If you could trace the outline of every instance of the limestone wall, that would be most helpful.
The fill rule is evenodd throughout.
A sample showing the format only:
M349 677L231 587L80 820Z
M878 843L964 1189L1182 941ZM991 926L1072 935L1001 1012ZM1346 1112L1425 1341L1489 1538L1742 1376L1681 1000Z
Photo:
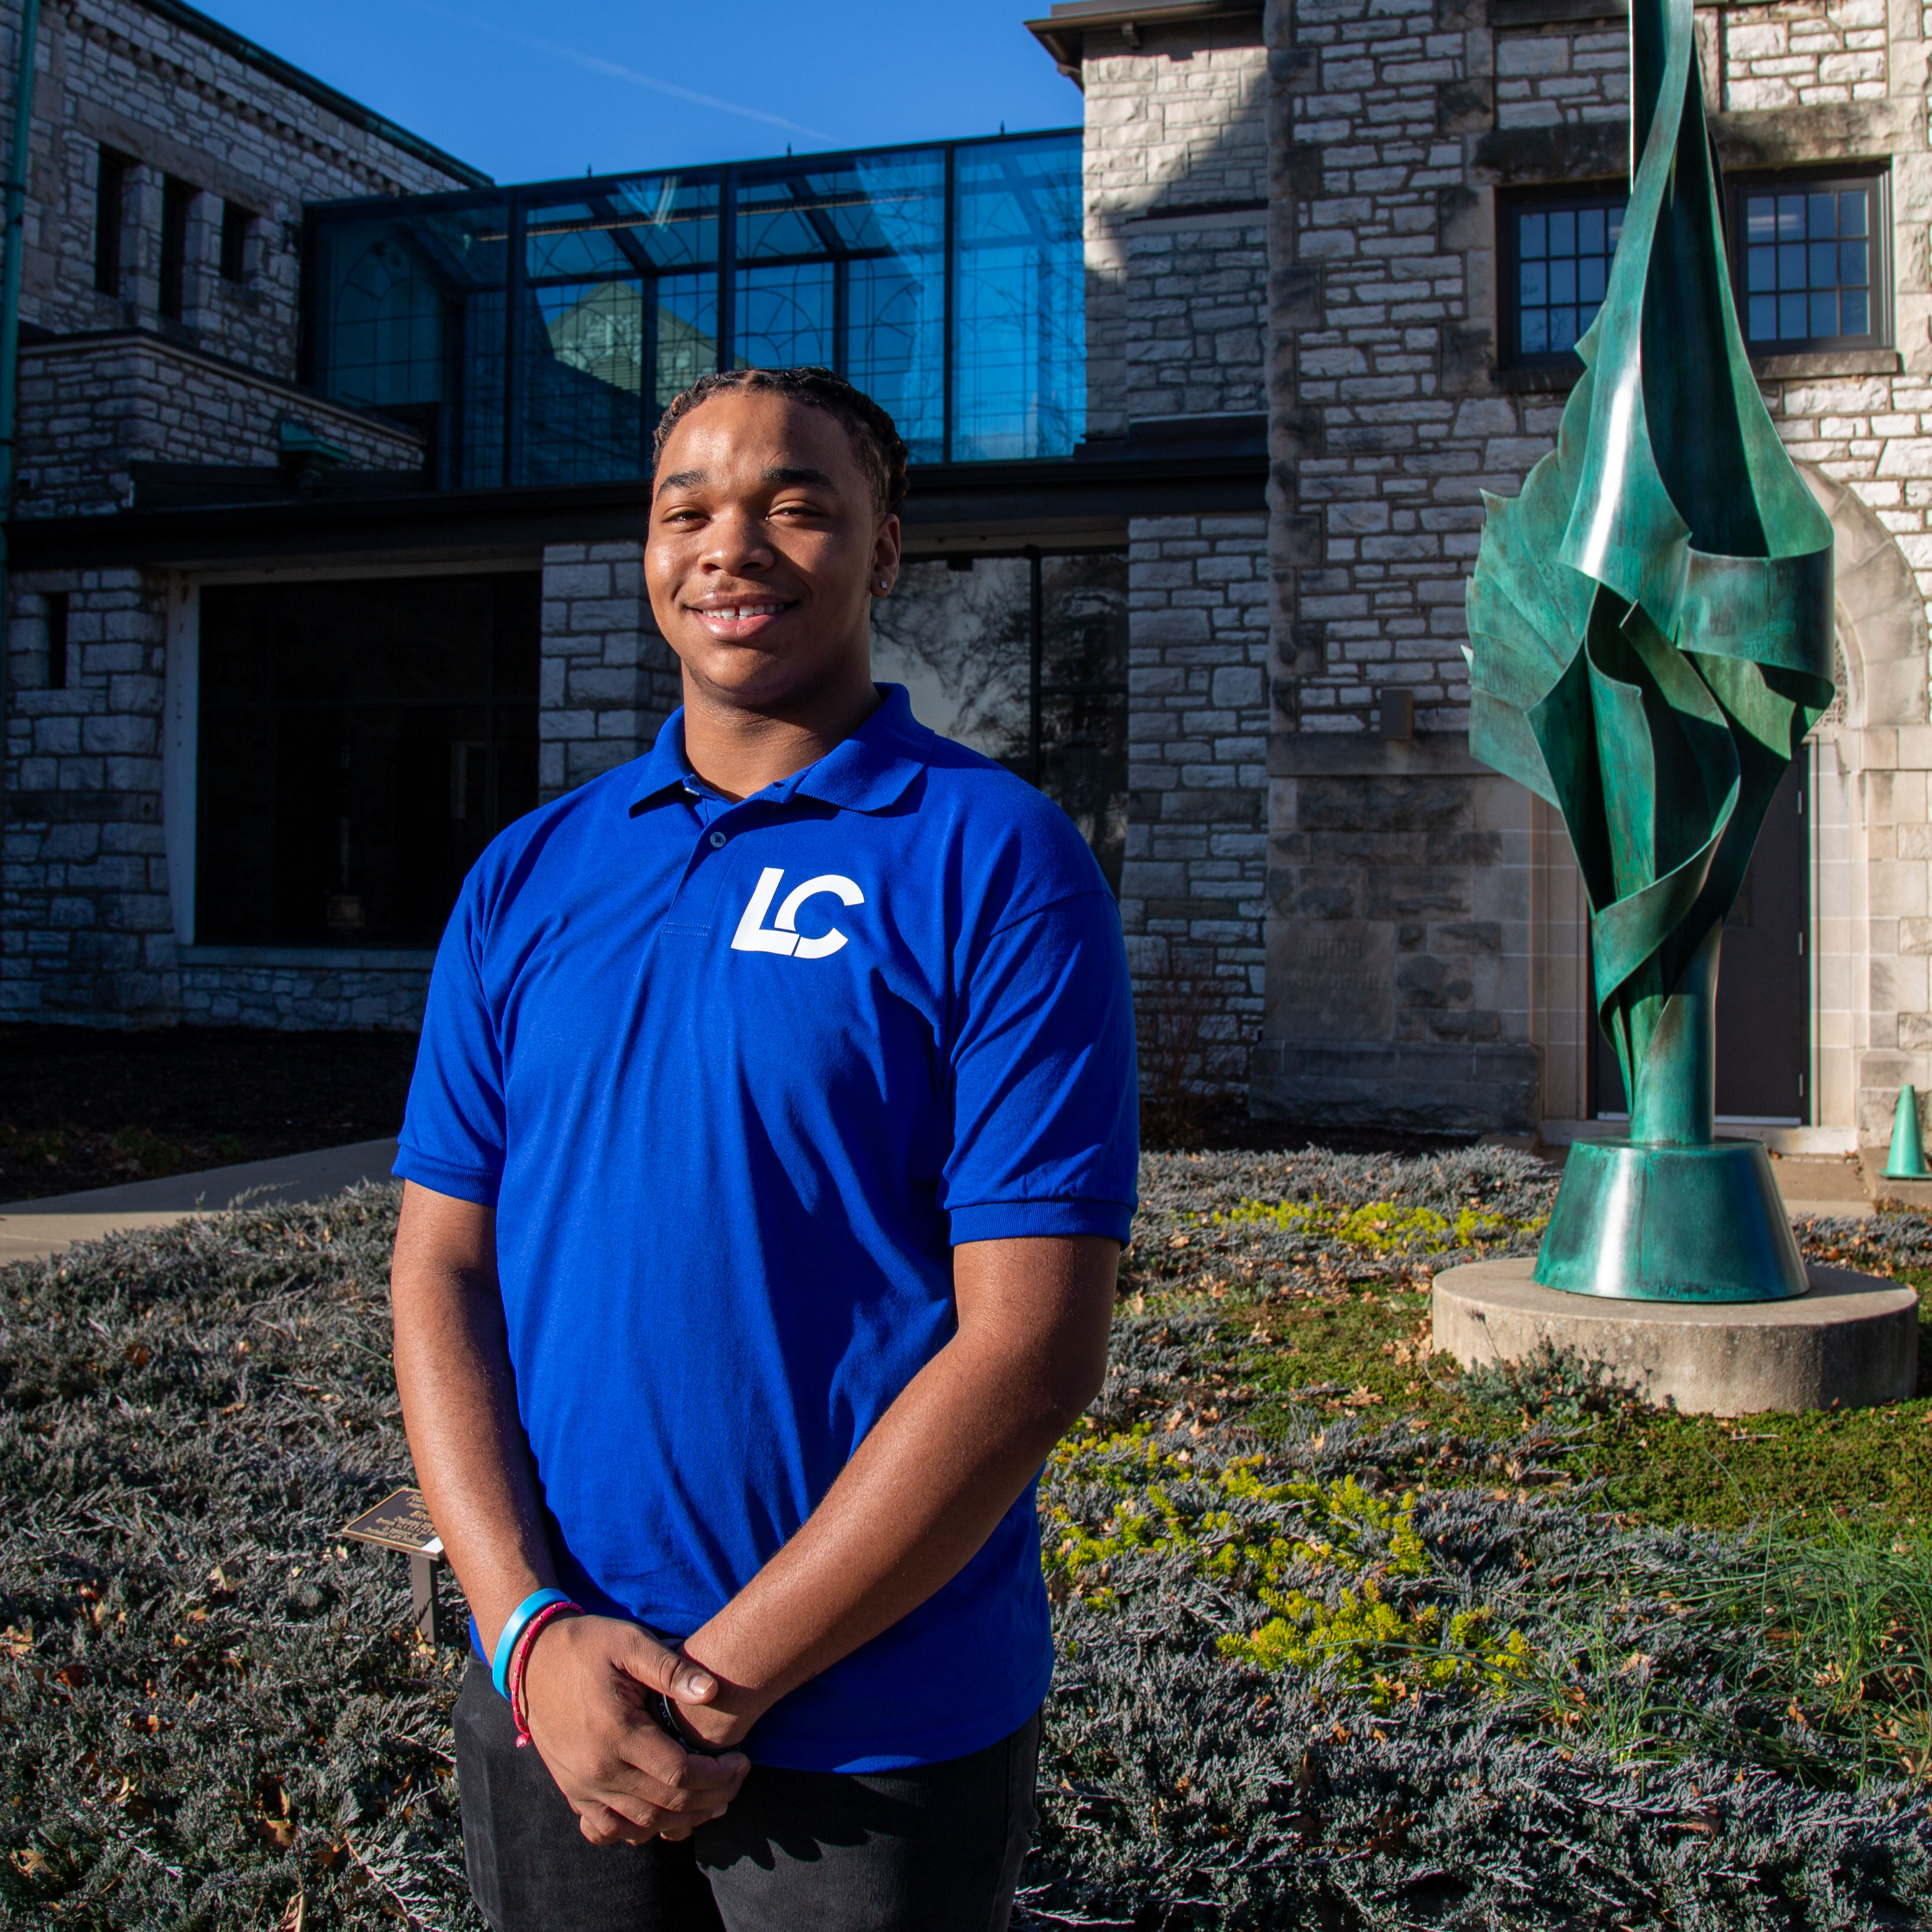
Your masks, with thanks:
M640 543L552 545L544 553L542 615L539 790L545 800L558 795L648 750L663 722L682 700L676 662L656 628L643 585Z
M128 507L134 496L130 465L155 463L274 467L278 459L276 424L292 417L344 452L353 468L410 472L421 470L424 452L421 436L398 423L325 400L311 391L140 331L116 334L27 345L22 352L20 394L22 467L16 514L25 518L98 513Z
M142 324L174 329L230 359L287 376L296 372L301 215L305 202L350 196L438 191L465 184L460 164L436 161L432 151L368 116L360 122L139 0L48 0L40 26L22 308L23 321L64 333ZM201 191L190 208L183 314L179 324L158 322L162 182L170 175ZM99 153L104 145L135 164L127 183L118 292L95 290L94 235ZM247 208L253 218L241 281L231 283L218 273L223 202ZM19 0L0 0L0 50L11 73Z
M1124 437L1133 420L1260 411L1266 263L1264 227L1268 161L1263 102L1266 56L1252 34L1216 23L1192 31L1153 28L1109 45L1090 35L1082 75L1086 101L1084 169L1088 274L1088 437Z
M1264 518L1255 515L1144 519L1132 524L1130 557L1130 812L1120 898L1130 958L1142 1005L1180 1003L1200 1015L1204 1052L1200 1077L1218 1088L1239 1088L1262 1014L1265 962L1262 934L1267 879L1267 536Z

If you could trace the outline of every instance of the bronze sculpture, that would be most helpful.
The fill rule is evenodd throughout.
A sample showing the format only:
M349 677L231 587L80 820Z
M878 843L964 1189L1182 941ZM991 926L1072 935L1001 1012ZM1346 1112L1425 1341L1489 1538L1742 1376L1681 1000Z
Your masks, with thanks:
M1628 1140L1576 1144L1534 1274L1545 1286L1641 1299L1748 1300L1803 1294L1806 1279L1762 1147L1715 1139L1714 1006L1721 932L1778 780L1833 695L1832 531L1780 442L1754 379L1736 319L1726 266L1720 178L1696 74L1691 0L1632 0L1633 182L1621 241L1601 311L1577 347L1586 368L1563 414L1558 449L1538 464L1515 500L1492 498L1468 599L1472 752L1556 806L1568 827L1587 892L1599 1021L1617 1050L1631 1106Z

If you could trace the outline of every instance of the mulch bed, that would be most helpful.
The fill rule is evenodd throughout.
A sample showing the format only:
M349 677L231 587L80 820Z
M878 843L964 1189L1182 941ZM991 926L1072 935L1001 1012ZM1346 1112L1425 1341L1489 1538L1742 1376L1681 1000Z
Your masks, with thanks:
M400 1126L417 1042L414 1035L391 1032L286 1033L240 1028L113 1031L76 1027L15 1024L0 1027L0 1201L32 1198L392 1136Z

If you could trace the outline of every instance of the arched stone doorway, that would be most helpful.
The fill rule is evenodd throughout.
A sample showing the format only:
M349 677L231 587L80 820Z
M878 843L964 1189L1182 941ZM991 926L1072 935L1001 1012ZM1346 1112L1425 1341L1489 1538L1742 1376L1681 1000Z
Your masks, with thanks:
M1928 814L1928 779L1932 779L1932 724L1928 724L1927 618L1924 600L1899 544L1856 490L1806 463L1801 470L1835 531L1840 698L1814 734L1814 1124L1849 1145L1884 1142L1900 1084L1932 1083L1932 814Z

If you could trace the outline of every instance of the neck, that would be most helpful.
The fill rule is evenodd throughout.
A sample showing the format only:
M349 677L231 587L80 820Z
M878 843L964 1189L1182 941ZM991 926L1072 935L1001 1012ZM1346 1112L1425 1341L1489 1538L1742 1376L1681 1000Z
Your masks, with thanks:
M770 709L751 709L684 676L684 747L691 767L709 786L729 800L740 800L810 766L857 730L882 701L867 668L860 675Z

